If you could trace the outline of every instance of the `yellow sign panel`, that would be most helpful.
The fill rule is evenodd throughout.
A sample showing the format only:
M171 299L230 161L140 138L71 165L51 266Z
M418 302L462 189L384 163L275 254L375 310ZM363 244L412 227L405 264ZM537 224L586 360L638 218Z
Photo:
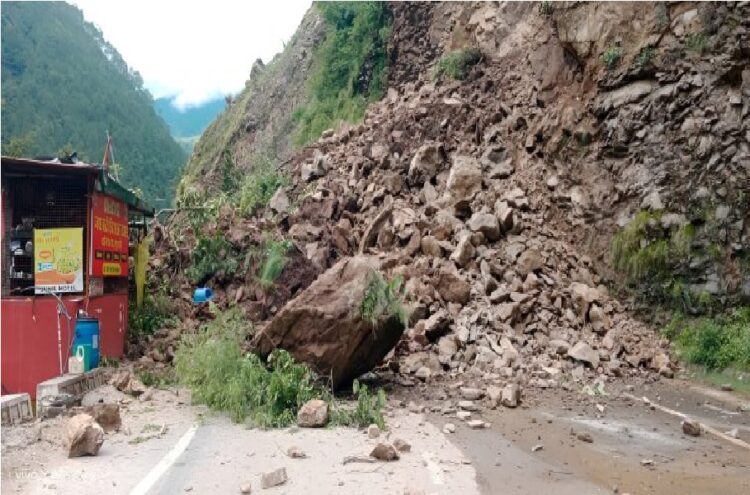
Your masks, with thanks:
M35 290L36 294L72 292L83 292L83 228L60 228L58 229L34 229L34 260Z

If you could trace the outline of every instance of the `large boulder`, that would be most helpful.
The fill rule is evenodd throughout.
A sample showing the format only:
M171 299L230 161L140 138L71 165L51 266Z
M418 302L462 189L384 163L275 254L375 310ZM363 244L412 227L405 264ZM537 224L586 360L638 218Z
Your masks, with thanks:
M378 258L361 255L341 260L321 275L307 288L286 304L279 312L252 340L250 348L264 358L275 348L286 349L296 360L306 363L322 376L331 378L333 387L340 388L377 365L399 340L404 330L402 323L395 317L382 318L374 324L363 319L360 313L361 304L366 294L370 279L379 269Z
M68 457L72 458L87 455L97 455L104 440L104 431L91 415L87 414L78 414L67 421L65 426L66 446L68 450Z

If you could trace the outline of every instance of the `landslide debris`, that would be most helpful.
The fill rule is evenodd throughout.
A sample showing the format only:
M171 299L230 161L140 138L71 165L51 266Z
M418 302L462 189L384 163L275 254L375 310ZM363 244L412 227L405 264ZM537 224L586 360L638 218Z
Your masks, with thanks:
M290 242L289 262L271 291L258 287L253 256L235 272L214 274L208 281L216 290L218 307L239 305L258 329L251 346L264 355L279 345L343 383L382 360L403 384L460 377L496 387L496 401L517 405L521 389L563 387L595 377L673 375L668 343L632 314L632 303L613 290L626 276L610 269L611 238L643 210L653 213L653 228L636 245L645 247L685 225L693 225L688 262L672 267L687 294L707 293L726 302L750 296L750 271L741 264L747 255L749 127L748 6L743 4L698 5L690 2L641 8L630 4L562 4L543 14L532 3L392 5L394 30L389 50L394 56L386 97L369 107L361 124L344 125L297 153L281 169L289 180L271 208L260 208L248 217L225 203L201 229L176 234L163 227L156 268L179 275L179 266L190 265L189 242L197 235L222 233L238 255L251 252L268 235ZM401 331L367 332L368 327L352 317L360 299L348 296L346 286L361 295L363 270L351 271L367 257L388 277L403 277L413 319L392 353L387 353ZM469 48L480 50L483 58L468 68L463 80L432 77L442 55ZM188 332L198 327L201 308L186 309ZM615 45L620 55L616 64L603 63L601 56ZM689 40L700 32L708 33L699 52ZM182 290L188 293L192 285L180 280Z

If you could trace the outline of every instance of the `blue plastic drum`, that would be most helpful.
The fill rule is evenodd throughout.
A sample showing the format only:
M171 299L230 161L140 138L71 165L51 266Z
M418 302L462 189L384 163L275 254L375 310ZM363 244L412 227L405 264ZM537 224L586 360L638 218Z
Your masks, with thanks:
M93 369L99 366L100 352L99 340L100 335L99 320L95 318L85 317L78 317L75 326L75 337L73 349L78 345L86 345L90 346L91 351L89 356L88 369Z

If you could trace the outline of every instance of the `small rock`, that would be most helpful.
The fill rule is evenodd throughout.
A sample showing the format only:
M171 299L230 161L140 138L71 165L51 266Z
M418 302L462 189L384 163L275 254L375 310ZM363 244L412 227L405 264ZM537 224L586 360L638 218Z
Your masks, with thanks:
M288 480L288 476L285 468L280 468L273 471L261 474L261 488L264 489L270 488L284 484Z
M720 387L722 391L726 391L730 392L734 390L733 386L731 384L727 383L723 384Z
M594 369L598 366L600 358L598 352L594 350L586 343L582 341L578 341L572 348L568 350L568 356L574 359L588 364Z
M459 411L457 412L456 413L456 417L461 420L464 421L468 420L471 416L471 412L465 411Z
M467 421L467 425L472 429L483 429L489 427L488 423L487 423L480 419L473 419L475 420L471 420Z
M380 431L379 427L375 424L370 424L367 429L367 432L368 438L373 439L378 438L380 435Z
M458 401L458 407L463 410L466 411L471 411L475 412L480 410L480 409L479 405L472 401L466 400L462 401Z
M537 444L533 446L531 450L532 452L536 452L543 449L543 444Z
M252 486L250 482L245 482L240 485L240 490L242 494L248 494L252 493Z
M467 387L461 387L460 390L461 395L464 399L472 401L473 400L477 400L483 397L484 393L483 391L477 388Z
M410 452L411 450L411 445L407 442L404 440L400 438L396 438L393 442L393 446L400 452Z
M394 461L399 459L399 455L395 448L391 444L379 443L372 451L369 456L379 460L388 462L390 461Z
M414 376L423 381L425 381L429 379L431 375L431 369L425 366L423 366L419 368L418 368Z
M690 418L685 418L682 422L682 430L686 435L695 436L695 437L700 436L701 432L701 426L699 422Z
M111 404L100 403L84 408L84 412L92 416L97 423L103 428L105 432L116 431L120 429L122 424L120 413L120 406L117 404Z
M581 432L576 435L577 439L583 442L589 443L593 443L593 438L591 434L587 432Z
M443 427L442 431L447 434L450 433L455 433L456 429L456 428L455 424L451 423L446 423Z
M325 401L318 399L314 399L305 403L298 412L297 422L300 427L320 427L325 426L328 418L328 405Z
M104 430L94 419L91 415L82 413L75 416L68 420L65 426L66 442L69 458L77 457L87 455L97 455L104 440Z
M728 436L735 439L739 438L739 432L738 428L733 428L733 429L726 432L724 433Z
M502 391L501 400L501 404L506 407L513 408L517 407L520 401L521 393L520 387L516 384L507 384Z
M294 459L302 459L307 457L306 453L297 446L290 446L287 450L287 456Z

